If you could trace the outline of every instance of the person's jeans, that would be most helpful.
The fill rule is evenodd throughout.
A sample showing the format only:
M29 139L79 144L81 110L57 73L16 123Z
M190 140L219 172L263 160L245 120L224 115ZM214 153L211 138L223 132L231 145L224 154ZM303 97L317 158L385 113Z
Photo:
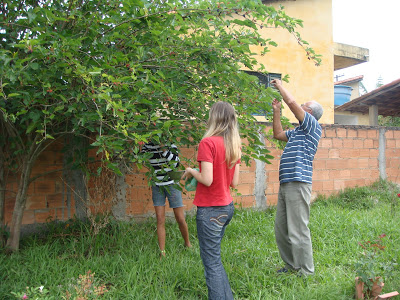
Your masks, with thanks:
M233 202L226 206L202 207L197 208L196 222L197 226L197 232L199 243L201 258L204 266L206 282L208 289L208 300L233 299L233 296L229 281L221 260L221 243L226 227L232 218L234 211L234 207Z

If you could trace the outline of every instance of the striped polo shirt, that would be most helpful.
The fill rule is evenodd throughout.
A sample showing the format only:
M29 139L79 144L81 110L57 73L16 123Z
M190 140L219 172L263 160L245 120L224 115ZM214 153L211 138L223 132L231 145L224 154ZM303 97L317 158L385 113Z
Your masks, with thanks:
M280 183L283 183L296 181L308 183L312 184L313 161L318 145L322 133L322 129L317 120L309 113L305 112L305 116L303 122L299 122L299 126L292 130L285 131L288 141L285 147L280 161L279 176Z
M165 151L161 149L160 145L157 145L150 143L143 145L142 151L145 152L152 153L152 156L149 161L151 166L153 167L156 180L155 185L159 186L163 186L173 184L174 180L170 178L169 174L172 170L171 166L176 169L179 165L179 161L178 151L177 147L173 144L165 150Z

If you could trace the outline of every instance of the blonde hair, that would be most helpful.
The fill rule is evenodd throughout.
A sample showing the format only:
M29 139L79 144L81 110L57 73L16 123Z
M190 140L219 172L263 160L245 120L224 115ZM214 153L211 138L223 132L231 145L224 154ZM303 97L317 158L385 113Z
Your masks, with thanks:
M220 101L214 104L211 108L209 114L208 124L208 128L203 138L213 136L222 136L224 139L225 150L226 156L226 162L231 169L241 157L241 142L238 125L236 114L234 107L229 103Z

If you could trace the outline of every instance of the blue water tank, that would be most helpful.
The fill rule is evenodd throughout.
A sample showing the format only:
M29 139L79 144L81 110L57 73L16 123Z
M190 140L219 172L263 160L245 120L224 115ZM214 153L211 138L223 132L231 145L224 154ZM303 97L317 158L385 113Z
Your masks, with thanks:
M351 93L353 89L353 88L349 86L339 85L335 85L334 88L334 105L341 105L349 101L350 101Z

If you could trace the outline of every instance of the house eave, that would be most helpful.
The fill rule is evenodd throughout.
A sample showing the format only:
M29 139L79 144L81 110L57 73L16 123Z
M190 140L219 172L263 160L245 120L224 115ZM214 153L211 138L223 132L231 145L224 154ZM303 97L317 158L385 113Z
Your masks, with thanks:
M353 66L362 63L369 61L369 49L350 45L339 43L334 43L334 69L335 71Z

